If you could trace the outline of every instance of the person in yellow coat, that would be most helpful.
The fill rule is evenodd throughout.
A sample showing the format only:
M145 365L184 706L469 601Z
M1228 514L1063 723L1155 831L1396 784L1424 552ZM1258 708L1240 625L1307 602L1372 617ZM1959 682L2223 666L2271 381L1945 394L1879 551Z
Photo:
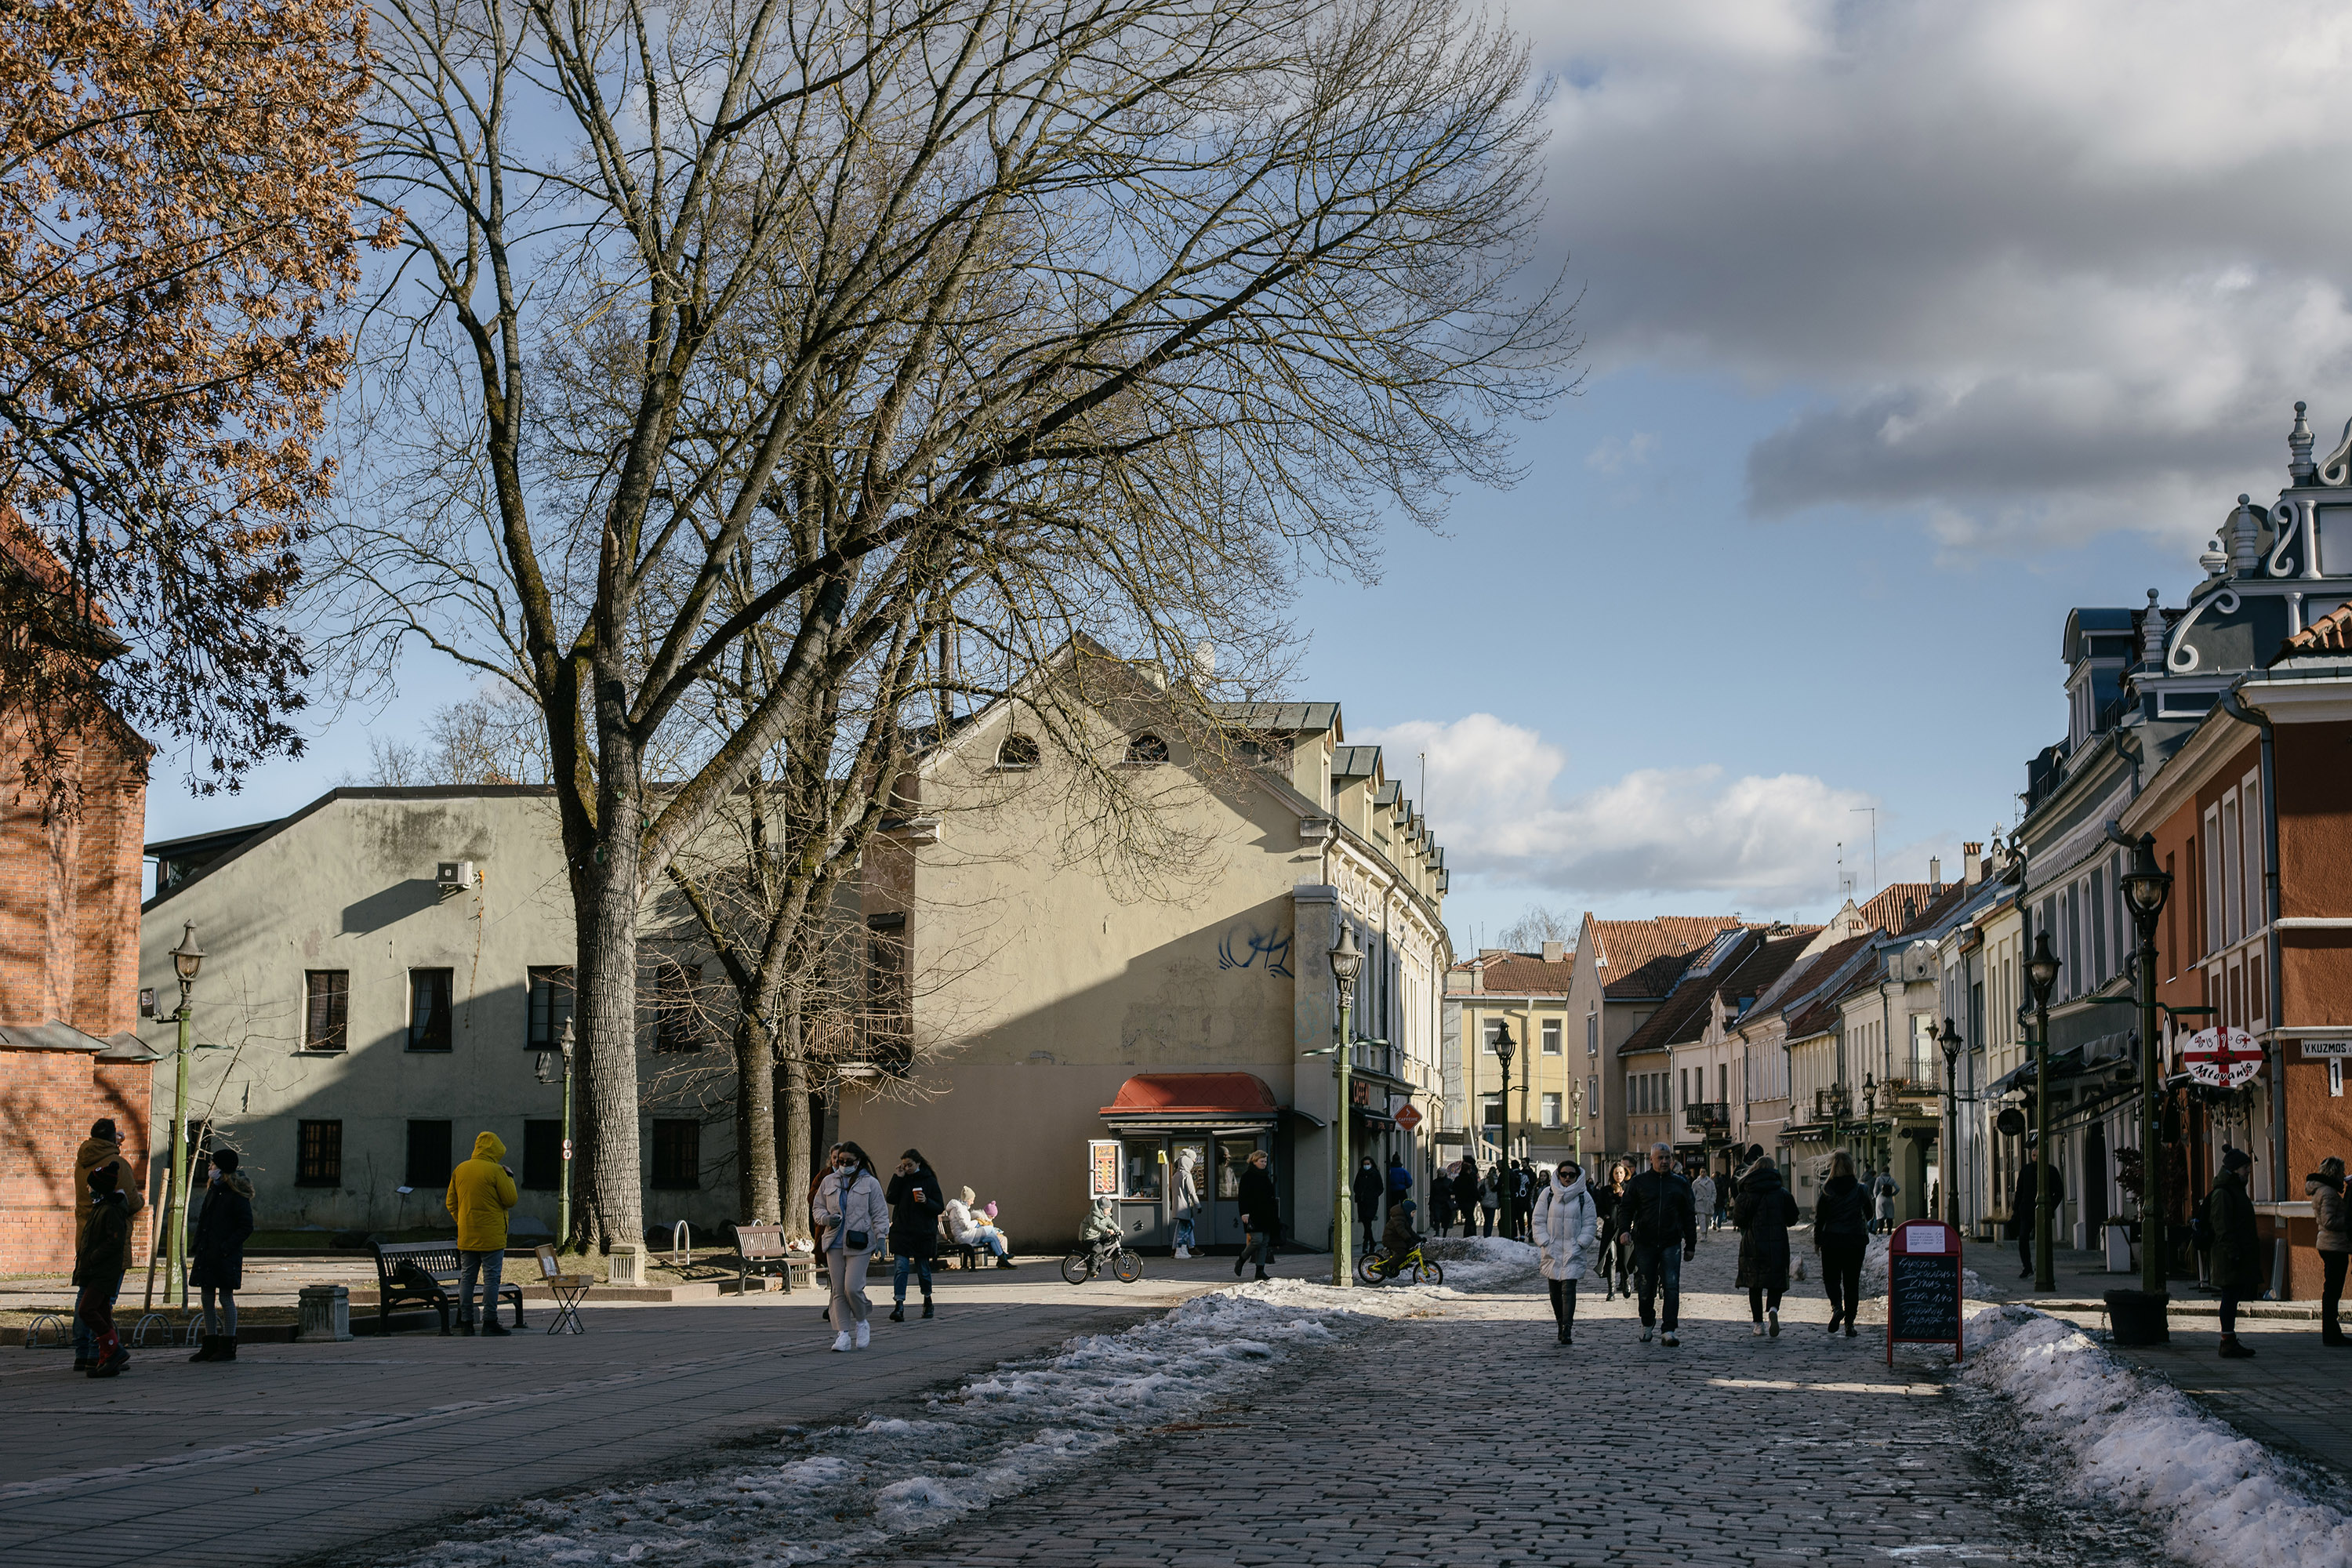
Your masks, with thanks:
M458 1333L474 1335L473 1307L477 1277L481 1279L483 1334L503 1337L509 1332L497 1321L498 1300L507 1234L507 1213L519 1200L513 1174L499 1163L506 1147L496 1135L486 1131L477 1136L472 1157L457 1165L451 1175L445 1204L457 1224L461 1265Z

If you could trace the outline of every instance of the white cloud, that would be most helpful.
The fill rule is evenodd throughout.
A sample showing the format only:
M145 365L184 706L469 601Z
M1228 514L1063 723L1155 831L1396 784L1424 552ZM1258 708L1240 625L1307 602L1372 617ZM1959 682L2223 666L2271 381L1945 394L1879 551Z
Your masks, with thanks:
M1384 747L1391 772L1402 776L1409 759L1428 755L1427 811L1454 872L1531 887L1598 903L1642 896L1715 895L1729 908L1756 909L1834 901L1836 843L1853 838L1852 808L1876 804L1871 796L1801 774L1730 776L1722 767L1636 770L1601 787L1562 798L1554 791L1566 755L1534 731L1479 712L1448 723L1415 720L1350 737Z
M1606 437L1589 452L1586 458L1587 467L1613 477L1643 465L1657 445L1657 437L1652 433L1638 432L1622 438L1613 435Z
M1908 508L1969 549L2011 548L2132 527L2197 543L2238 490L2282 482L2291 402L2308 398L2326 445L2352 408L2352 311L2340 259L2352 246L2352 207L2332 195L2352 151L2352 96L2340 89L2352 43L2352 10L2312 2L2244 7L2115 0L1954 0L1943 5L1853 6L1829 0L1554 0L1517 14L1559 80L1551 156L1551 223L1572 260L1597 367L1643 364L1727 375L1808 404L1749 454L1750 503L1763 515L1831 503Z

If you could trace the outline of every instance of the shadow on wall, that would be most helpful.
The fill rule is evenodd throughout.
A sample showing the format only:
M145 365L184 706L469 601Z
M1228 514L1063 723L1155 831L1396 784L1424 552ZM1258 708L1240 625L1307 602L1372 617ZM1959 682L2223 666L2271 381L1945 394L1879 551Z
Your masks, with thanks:
M431 879L408 879L346 907L342 912L342 934L368 934L436 906L441 897L438 884Z

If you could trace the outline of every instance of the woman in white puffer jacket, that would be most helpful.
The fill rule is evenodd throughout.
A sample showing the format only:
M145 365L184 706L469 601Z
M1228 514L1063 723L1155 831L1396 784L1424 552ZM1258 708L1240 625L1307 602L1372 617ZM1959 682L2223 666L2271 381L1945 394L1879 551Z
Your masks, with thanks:
M1547 1279L1560 1345L1570 1345L1577 1283L1584 1272L1583 1252L1592 1245L1598 1211L1579 1166L1564 1162L1543 1185L1534 1206L1532 1230L1541 1270Z
M819 1183L812 1205L812 1216L822 1234L821 1247L827 1258L830 1286L829 1319L837 1332L833 1349L840 1352L869 1345L871 1305L864 1286L869 1260L883 1246L890 1223L886 1194L870 1161L859 1146L845 1142L834 1149L831 1170Z

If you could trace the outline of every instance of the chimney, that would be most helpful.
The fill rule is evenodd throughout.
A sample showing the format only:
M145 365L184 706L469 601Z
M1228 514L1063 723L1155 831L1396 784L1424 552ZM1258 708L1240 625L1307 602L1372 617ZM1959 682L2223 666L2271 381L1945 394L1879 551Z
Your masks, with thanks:
M1928 879L1931 895L1939 894L1942 889L1942 880L1940 873L1940 857L1931 857Z
M1983 880L1985 868L1981 857L1983 846L1981 841L1963 843L1964 886L1973 888Z
M1563 942L1548 940L1542 943L1542 960L1548 964L1564 962L1566 954L1566 945Z

